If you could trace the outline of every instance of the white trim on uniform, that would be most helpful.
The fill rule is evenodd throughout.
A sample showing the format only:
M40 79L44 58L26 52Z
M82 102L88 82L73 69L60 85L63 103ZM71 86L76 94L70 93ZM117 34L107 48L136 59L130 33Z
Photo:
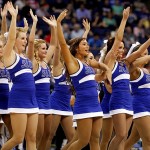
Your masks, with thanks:
M81 119L88 118L99 117L103 117L103 112L89 112L91 113L78 114L73 115L73 119Z
M83 78L79 80L79 83L81 83L91 80L95 80L95 74L90 74L92 75L88 75Z
M114 81L114 82L124 79L130 79L130 75L128 74L122 74L113 79Z
M109 114L103 114L103 119L110 118L111 118L113 117Z
M19 74L20 75L26 73L32 73L32 70L30 69L23 69L19 71L14 74L16 78Z
M11 113L26 113L24 114L38 113L39 112L39 108L8 108L8 112Z
M37 76L41 70L41 67L40 64L38 69L34 74L33 72L33 77Z
M39 113L37 114L52 114L52 113L51 109L46 109L48 110L44 109L39 109Z
M82 71L83 65L81 61L77 59L77 60L79 63L79 70L75 73L70 75L70 77L72 77L76 76Z
M118 62L116 61L115 65L112 71L112 75L114 73L118 65Z
M10 66L5 68L9 69L7 70L12 69L16 66L20 59L19 55L16 53L16 58L15 62Z
M138 82L142 79L144 75L143 71L139 68L141 73L139 77L135 80L129 81L132 82L135 83L133 82Z
M6 78L1 78L0 80L0 84L8 84L8 79Z
M133 115L133 119L135 119L146 116L150 116L150 112L139 112L141 113L137 113Z
M144 84L138 87L138 89L145 88L150 88L150 83L146 83L148 84Z
M0 109L0 114L9 114L8 109Z
M133 111L128 110L124 109L117 109L115 110L111 110L110 113L111 116L117 114L123 113L131 115L133 115Z
M63 69L62 74L61 74L58 76L53 76L54 79L58 79L62 77L64 74L65 73L65 69Z
M59 110L51 109L52 114L60 115L67 116L73 116L73 112L71 111L63 111Z
M66 81L62 81L64 82L60 82L57 84L62 85L68 85L70 84Z
M36 79L35 84L42 83L50 83L50 78L43 78L38 80L37 81Z

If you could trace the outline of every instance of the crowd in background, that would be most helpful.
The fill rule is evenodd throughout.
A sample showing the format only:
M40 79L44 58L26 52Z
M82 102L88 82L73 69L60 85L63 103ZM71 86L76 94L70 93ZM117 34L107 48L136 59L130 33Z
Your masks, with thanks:
M130 5L131 9L130 15L126 26L124 38L125 46L127 51L131 45L137 41L143 43L147 38L150 33L150 5L148 1L136 0L94 0L90 1L82 0L12 0L13 3L19 6L19 11L17 19L17 26L23 26L23 18L26 17L30 26L32 23L29 12L30 8L32 8L34 12L38 17L38 21L36 34L36 38L40 38L44 39L49 43L50 38L49 27L42 19L42 15L48 17L53 14L57 17L60 12L65 9L68 9L68 15L63 23L63 29L66 40L76 37L82 36L84 31L82 23L82 18L86 18L90 21L91 25L91 29L88 38L88 42L90 46L91 51L98 60L100 47L102 47L104 40L109 38L110 36L114 36L115 31L120 23L122 15L122 12L124 8ZM0 6L2 7L7 1L0 0Z

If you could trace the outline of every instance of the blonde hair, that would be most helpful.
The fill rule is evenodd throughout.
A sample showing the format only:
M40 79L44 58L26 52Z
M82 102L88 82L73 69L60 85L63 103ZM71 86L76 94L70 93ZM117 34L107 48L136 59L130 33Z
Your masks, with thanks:
M16 38L20 35L18 34L22 32L23 33L27 33L27 30L25 28L21 27L17 27L16 30Z
M34 55L35 59L39 62L40 59L38 55L38 49L40 48L41 44L45 43L46 44L45 40L41 39L35 39L34 42Z
M1 34L0 36L0 40L4 46L6 43L6 37L5 39L4 35ZM4 59L3 61L3 57L4 56L0 57L0 59L3 63Z

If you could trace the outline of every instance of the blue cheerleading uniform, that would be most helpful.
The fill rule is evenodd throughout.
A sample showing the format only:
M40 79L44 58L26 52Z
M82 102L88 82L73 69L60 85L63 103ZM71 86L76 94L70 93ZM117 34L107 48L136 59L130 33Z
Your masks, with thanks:
M38 103L39 109L39 114L51 114L50 101L50 79L51 75L49 67L48 67L46 63L46 68L43 68L43 67L39 65L37 72L36 72L33 74L35 82L36 92L36 98Z
M76 94L76 98L73 110L74 115L73 118L75 119L79 119L95 117L102 117L103 115L102 109L101 108L99 100L98 102L98 98L97 85L95 79L95 72L92 67L89 66L84 64L79 60L77 58L79 65L79 70L75 73L71 75L70 76L72 80L72 82L75 88Z
M111 95L112 94L108 92L104 84L103 86L104 96L101 103L102 110L104 115L103 118L110 118L111 116L109 110L109 104Z
M68 116L72 116L73 114L70 104L71 95L71 91L70 86L67 81L66 78L66 73L65 69L63 69L62 74L56 77L55 75L54 78L55 81L54 90L51 95L50 100L52 112L52 114L54 114Z
M116 61L114 68L112 71L112 92L110 100L110 105L109 107L111 116L112 115L122 113L127 113L125 114L133 115L132 97L131 94L129 85L130 83L129 78L130 80L130 77L129 72L125 64L125 63Z
M133 98L133 105L134 115L133 117L134 119L145 116L150 116L150 101L149 103L150 99L150 74L146 74L141 68L140 71L141 73L139 78L135 80L130 81L132 90Z
M13 84L10 92L8 106L8 111L11 113L36 113L39 111L37 102L35 94L35 85L33 76L32 71L32 65L31 61L28 60L30 59L20 57L17 53L16 55L16 59L14 63L14 64L7 68L10 74L11 79Z
M5 68L1 69L3 68L0 68L0 114L8 114L8 104L9 90L9 86L8 82L10 79L9 73L7 69Z

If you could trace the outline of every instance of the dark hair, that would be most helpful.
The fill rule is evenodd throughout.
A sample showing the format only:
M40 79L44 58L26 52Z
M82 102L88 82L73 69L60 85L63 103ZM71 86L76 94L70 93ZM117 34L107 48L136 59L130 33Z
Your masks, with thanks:
M140 48L141 44L138 45L133 48L133 49L132 53L136 51Z
M71 93L73 95L76 97L76 94L75 89L72 83L68 70L66 66L67 65L64 66L66 71L65 70L66 78L66 82L69 84Z
M115 39L114 37L109 39L108 38L107 45L107 53L110 51L114 43Z
M70 47L70 51L73 56L75 56L77 52L76 50L79 46L80 42L85 39L87 38L77 37L79 38L75 38L68 41L67 43Z
M108 39L107 44L107 53L110 51L115 41L115 37ZM124 41L120 41L123 42L124 44Z

